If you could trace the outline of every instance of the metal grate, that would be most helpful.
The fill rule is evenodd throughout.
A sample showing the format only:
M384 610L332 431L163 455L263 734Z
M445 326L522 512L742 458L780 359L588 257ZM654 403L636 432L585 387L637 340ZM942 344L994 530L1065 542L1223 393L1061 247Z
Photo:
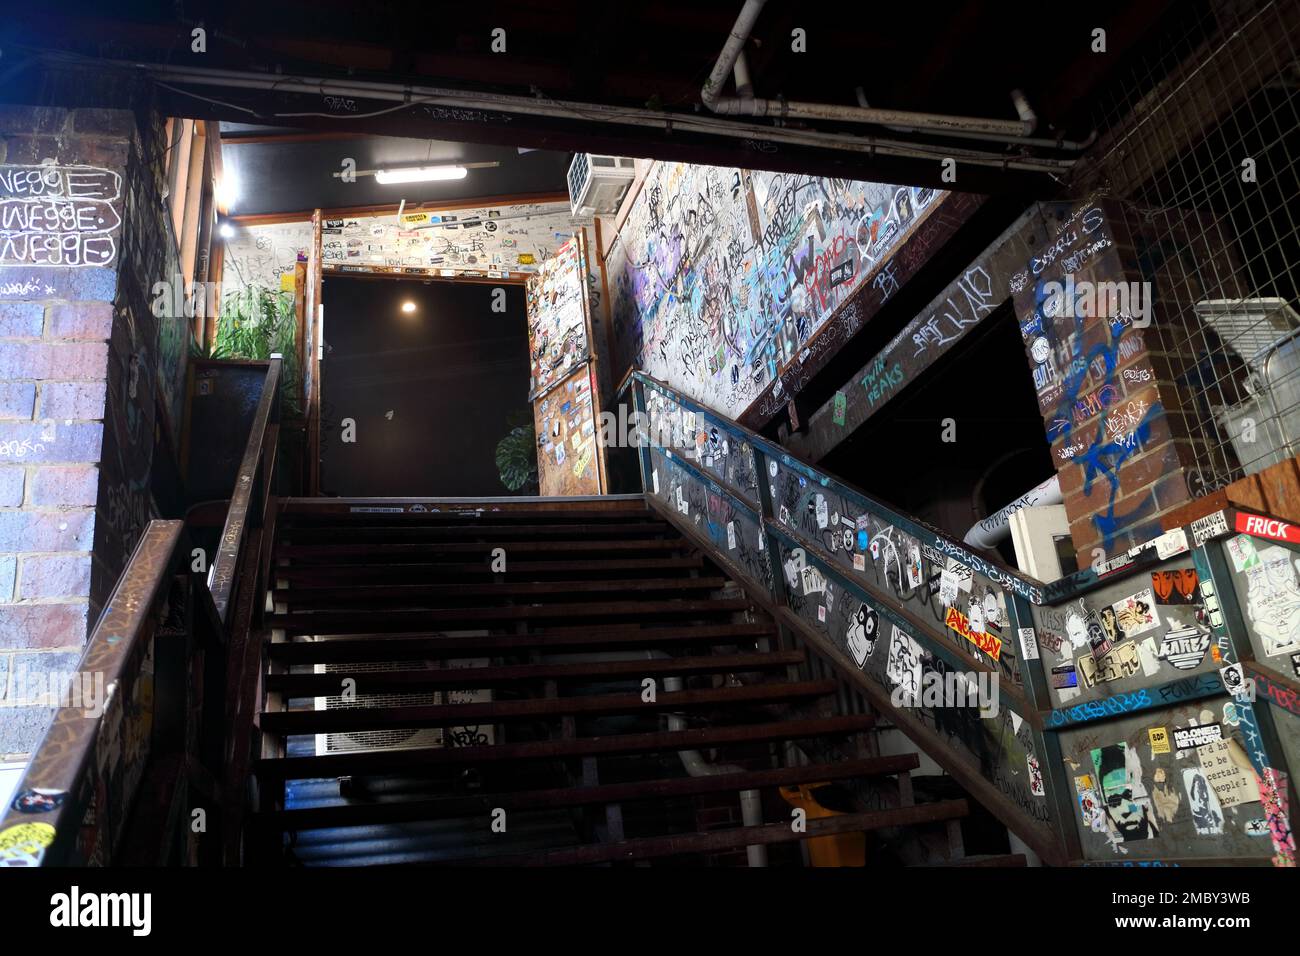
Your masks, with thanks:
M1077 190L1103 186L1121 203L1135 245L1142 279L1152 282L1156 317L1146 333L1151 350L1183 357L1170 364L1191 458L1190 491L1199 496L1300 453L1300 228L1300 177L1295 160L1300 147L1300 58L1297 54L1300 6L1295 0L1212 0L1181 4L1177 26L1148 50L1096 110L1097 127L1109 132L1071 185ZM1255 182L1244 181L1244 160L1254 160Z

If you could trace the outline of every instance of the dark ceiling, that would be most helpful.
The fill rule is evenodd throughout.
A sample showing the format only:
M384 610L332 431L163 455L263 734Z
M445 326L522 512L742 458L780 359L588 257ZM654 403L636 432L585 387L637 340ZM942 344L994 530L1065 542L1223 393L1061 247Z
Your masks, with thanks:
M225 174L239 184L228 213L235 215L308 212L314 208L326 209L392 204L405 200L407 204L514 196L537 196L565 193L565 175L571 154L548 151L523 151L510 147L346 133L315 132L232 123L221 123L222 157ZM498 162L500 166L470 169L464 180L381 186L373 176L362 175L349 182L338 176L349 158L358 172L386 167Z
M651 3L563 2L398 3L393 0L279 0L275 3L229 0L209 6L173 0L111 4L46 2L31 23L5 24L21 56L37 49L175 68L223 68L277 78L273 89L183 83L154 87L164 108L181 115L541 148L562 152L584 150L944 186L932 151L922 158L766 139L761 132L804 129L861 139L871 135L933 146L936 139L859 124L713 116L700 102L701 87L737 17L742 0L657 0ZM1095 0L1086 4L1053 4L1035 0L969 0L947 3L811 4L772 0L764 8L745 48L757 96L853 106L859 85L871 106L968 116L1015 119L1009 91L1021 88L1039 117L1037 136L1084 139L1092 129L1095 95L1150 50L1148 38L1202 0ZM652 111L663 118L651 126L592 120L578 109L565 116L436 109L357 97L345 107L323 103L327 97L293 77L384 81L531 97L539 105L558 100ZM1057 181L1045 172L968 165L955 187L976 191L1051 194ZM1005 159L1041 152L1036 147L979 146ZM686 130L672 125L703 118L731 132ZM191 30L201 24L208 33L206 53L191 50ZM805 30L806 52L792 51L792 30ZM1106 30L1106 53L1090 49L1097 28ZM493 30L504 30L505 52L492 52ZM761 130L737 132L740 122Z

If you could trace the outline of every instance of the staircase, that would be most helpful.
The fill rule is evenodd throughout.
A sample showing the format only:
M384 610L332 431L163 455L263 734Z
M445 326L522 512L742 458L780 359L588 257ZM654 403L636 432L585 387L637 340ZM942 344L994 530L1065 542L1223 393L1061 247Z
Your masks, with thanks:
M638 496L442 503L389 500L288 499L280 503L271 558L273 587L263 623L260 703L252 766L255 811L244 828L244 861L270 865L546 865L632 862L801 864L804 849L865 848L867 864L894 857L879 848L912 832L946 862L1022 865L1023 857L963 859L959 822L970 809L964 799L915 802L909 773L918 765L916 754L880 755L873 731L877 718L825 661L794 645L731 579ZM792 809L780 792L833 784L842 811L792 827Z

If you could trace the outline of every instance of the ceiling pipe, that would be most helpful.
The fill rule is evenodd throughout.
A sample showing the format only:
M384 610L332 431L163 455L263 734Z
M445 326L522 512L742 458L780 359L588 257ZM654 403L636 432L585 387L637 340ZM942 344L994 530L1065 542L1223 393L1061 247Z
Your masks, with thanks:
M933 160L948 158L981 166L1044 173L1069 171L1076 160L1016 157L980 151L902 142L874 137L781 128L741 122L720 122L649 110L487 93L470 93L449 89L351 80L344 82L312 77L262 76L238 71L135 63L129 65L149 73L164 87L187 96L231 107L200 93L168 85L164 80L174 83L367 98L400 103L406 106L428 105L605 122L654 128L669 133L675 130L753 140L825 148L883 156ZM311 112L258 114L256 110L235 106L260 119L279 119L310 115L347 121L350 116Z
M951 130L937 131L902 125L889 124L884 127L892 131L909 133L922 132L949 137L971 139L983 141L1011 143L1055 149L1074 152L1082 152L1092 145L1099 135L1095 127L1085 140L1079 141L1069 140L1062 137L1053 138L1043 137L1010 136L987 133L977 133ZM855 93L859 106L867 108L869 105L862 87L858 86ZM1012 91L1014 96L1019 91Z
M1019 90L1011 94L1020 118L1016 120L967 117L899 110L759 98L748 95L725 97L721 95L727 77L731 72L767 0L746 0L715 64L701 91L702 100L712 112L722 115L742 115L787 117L904 126L920 131L940 133L954 132L1019 137L1027 137L1034 132L1038 119Z
M742 97L751 97L753 92L753 87L745 54L743 50L737 54L733 70L737 94Z

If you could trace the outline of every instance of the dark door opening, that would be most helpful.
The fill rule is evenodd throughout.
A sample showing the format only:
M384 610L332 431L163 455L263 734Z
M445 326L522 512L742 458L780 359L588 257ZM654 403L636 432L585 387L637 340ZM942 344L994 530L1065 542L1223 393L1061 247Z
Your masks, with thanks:
M507 434L512 415L529 415L529 364L525 295L522 285L328 276L323 280L324 352L321 364L321 489L324 494L342 496L496 496L508 494L499 477L495 459L496 444ZM504 311L493 311L501 298L496 289L504 289Z

